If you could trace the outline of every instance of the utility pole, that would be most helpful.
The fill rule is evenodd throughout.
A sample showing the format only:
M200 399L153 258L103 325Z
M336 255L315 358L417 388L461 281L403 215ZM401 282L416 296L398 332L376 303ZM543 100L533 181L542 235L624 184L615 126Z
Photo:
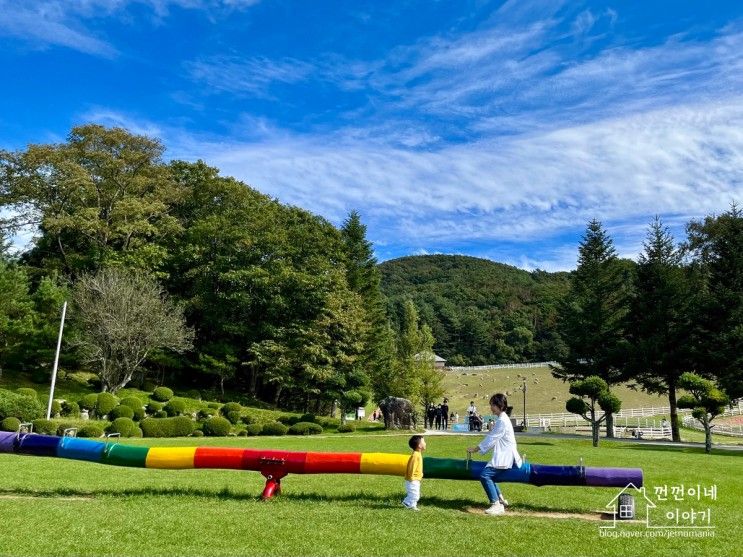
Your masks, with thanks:
M524 379L523 384L523 422L524 430L528 429L527 428L527 424L526 417L527 416L526 409L526 398L527 386L526 379Z
M65 301L63 305L57 345L55 359L53 369L50 393L49 398L46 419L49 420L51 415L51 411L58 367L58 362L60 354L63 331L64 323L66 315L67 302Z

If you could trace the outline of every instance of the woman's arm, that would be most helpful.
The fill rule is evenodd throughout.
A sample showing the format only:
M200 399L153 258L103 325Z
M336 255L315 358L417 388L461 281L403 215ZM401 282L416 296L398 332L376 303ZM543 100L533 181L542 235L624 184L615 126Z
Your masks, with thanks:
M478 451L483 455L493 448L499 438L504 437L506 430L505 426L499 419L495 426L478 446L467 448L469 453Z

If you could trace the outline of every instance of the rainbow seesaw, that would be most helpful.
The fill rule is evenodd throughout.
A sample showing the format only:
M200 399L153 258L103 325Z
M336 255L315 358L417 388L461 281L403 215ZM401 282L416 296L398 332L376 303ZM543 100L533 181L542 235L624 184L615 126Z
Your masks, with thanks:
M367 474L405 476L409 456L405 454L381 453L334 453L214 447L147 447L72 437L64 437L27 433L0 432L0 453L62 458L118 466L163 469L231 469L257 471L267 478L262 497L268 499L281 492L281 479L288 474ZM638 488L643 486L643 471L637 468L605 468L534 464L524 461L521 467L509 469L498 481L546 486L625 487L631 483ZM478 480L486 462L464 459L425 457L423 461L425 479Z

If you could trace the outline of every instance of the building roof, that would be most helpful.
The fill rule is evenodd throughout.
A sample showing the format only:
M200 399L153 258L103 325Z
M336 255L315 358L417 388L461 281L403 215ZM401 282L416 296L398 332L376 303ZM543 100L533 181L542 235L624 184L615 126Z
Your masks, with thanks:
M446 360L432 352L421 352L414 355L415 360L419 360L423 358L428 359L432 358L434 362L446 362Z

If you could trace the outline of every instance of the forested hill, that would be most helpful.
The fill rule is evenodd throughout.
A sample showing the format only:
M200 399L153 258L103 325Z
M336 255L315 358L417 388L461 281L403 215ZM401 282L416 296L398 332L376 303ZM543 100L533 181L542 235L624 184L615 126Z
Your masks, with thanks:
M555 326L558 304L568 290L569 273L528 272L515 267L479 258L454 255L407 256L379 264L382 277L382 288L389 301L390 312L394 320L399 317L402 300L411 298L420 312L422 320L431 326L435 339L435 352L448 360L449 365L474 365L478 364L551 360L556 356L560 345Z

